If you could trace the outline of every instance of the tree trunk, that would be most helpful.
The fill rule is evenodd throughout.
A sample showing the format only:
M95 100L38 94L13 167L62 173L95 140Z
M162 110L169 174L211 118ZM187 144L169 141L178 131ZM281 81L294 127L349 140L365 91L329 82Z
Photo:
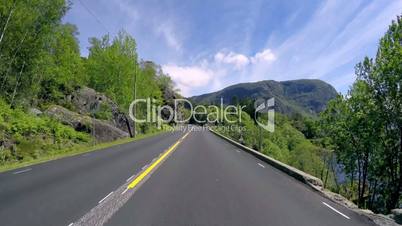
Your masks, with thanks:
M349 198L350 200L352 198L352 194L354 183L355 176L355 172L356 171L352 170L351 175L350 188L351 194Z
M136 100L137 96L137 84L138 68L137 62L135 62L136 66L135 64L135 69L134 86L134 101ZM136 123L134 119L133 122L133 137L136 137ZM134 105L132 111L133 109L133 113L134 117L138 117L136 115L136 105Z
M361 196L362 198L361 194L361 190L362 178L361 161L359 157L358 156L358 198L357 202L359 207L361 206L361 199L362 201Z
M0 87L0 91L3 91L5 87L4 87L6 84L8 76L12 68L13 64L13 63L16 59L16 57L22 45L25 40L28 33L28 31L26 31L21 41L12 58L10 62L7 70L6 73L2 79L2 82Z
M23 70L25 66L25 62L24 62L20 71L19 75L18 75L16 83L14 89L10 103L10 107L11 105L13 108L14 103L15 95L16 97L17 90L22 74Z
M365 153L365 154L363 162L363 167L362 172L363 170L362 180L361 197L361 202L364 202L364 196L366 189L365 191L366 187L367 178L368 162L368 153Z
M376 194L377 186L377 180L374 180L373 184L374 183L371 187L370 191L371 195L370 193L370 198L368 203L368 207L369 209L373 209L373 205Z
M391 191L391 193L386 205L387 211L391 211L390 210L398 207L400 195L402 187L402 126L399 126L399 143L395 149L397 150L398 164L399 169L398 174L393 181Z
M126 115L124 114L122 114L125 120L128 131L131 138L133 138L133 135L131 127L128 119Z
M331 159L330 168L334 176L334 181L336 188L337 193L339 193L339 185L337 176L336 167L334 163L333 164L333 160L332 158L334 157L331 157Z
M6 21L6 23L3 29L2 33L0 37L0 45L3 39L9 23L11 17L15 9L16 1L14 1L12 8L9 13L8 17Z

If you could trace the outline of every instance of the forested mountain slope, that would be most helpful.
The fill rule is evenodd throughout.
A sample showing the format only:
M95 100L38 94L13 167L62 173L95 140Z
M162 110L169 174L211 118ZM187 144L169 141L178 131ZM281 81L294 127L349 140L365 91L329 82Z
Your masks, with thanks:
M255 100L259 98L263 98L265 99L275 97L275 109L282 113L289 115L296 113L300 113L304 115L315 115L324 110L328 101L335 98L337 94L337 92L331 85L320 80L312 79L300 79L302 80L281 81L281 82L270 80L261 81L252 83L241 83L227 87L219 91L198 96L191 97L190 100L195 103L211 104L209 103L219 104L222 97L225 104L232 104L236 101L241 101L247 99Z

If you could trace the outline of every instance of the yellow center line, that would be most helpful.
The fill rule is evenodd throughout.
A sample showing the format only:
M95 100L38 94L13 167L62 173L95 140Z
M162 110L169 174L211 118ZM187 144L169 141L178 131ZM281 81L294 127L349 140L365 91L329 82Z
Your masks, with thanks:
M128 185L127 189L132 189L135 187L156 167L172 152L175 150L175 149L184 139L191 131L190 131L187 133L172 146L162 155L154 162L147 168L137 177Z

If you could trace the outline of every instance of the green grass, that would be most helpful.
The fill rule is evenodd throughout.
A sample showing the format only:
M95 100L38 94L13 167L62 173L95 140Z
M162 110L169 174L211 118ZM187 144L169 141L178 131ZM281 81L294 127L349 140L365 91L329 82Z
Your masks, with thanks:
M96 151L100 150L114 146L127 143L134 141L143 139L157 135L169 131L163 130L159 130L161 131L157 131L147 134L140 134L135 138L126 138L117 140L112 142L102 143L94 145L78 145L70 148L58 150L54 152L52 152L48 155L39 157L39 158L21 162L6 163L0 166L0 172L8 171L19 168L33 165L53 160L59 159L84 153Z

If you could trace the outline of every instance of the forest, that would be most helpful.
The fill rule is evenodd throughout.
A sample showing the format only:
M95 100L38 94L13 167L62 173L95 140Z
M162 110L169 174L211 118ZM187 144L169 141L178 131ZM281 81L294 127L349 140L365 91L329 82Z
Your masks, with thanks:
M89 40L90 44L88 57L81 57L77 36L79 31L75 25L61 22L63 17L71 5L70 1L60 0L51 1L43 0L25 0L21 1L7 0L0 4L0 156L0 165L5 165L29 161L61 152L69 152L73 149L83 146L90 146L98 140L92 136L95 129L91 121L91 117L105 127L104 122L116 121L114 117L117 114L127 120L128 107L135 96L139 98L150 97L155 99L157 103L166 104L179 95L170 77L162 72L161 67L150 61L143 60L138 56L136 40L122 29L114 38L107 34L99 38L94 37ZM72 97L95 92L99 97L105 95L108 100L98 106L91 106L83 112L83 104L72 101ZM62 122L54 118L48 109L54 109L71 114L78 112L83 113L84 125ZM157 132L156 125L149 123L139 124L135 129L131 121L131 128L123 128L133 136ZM145 113L145 109L141 105L137 109L138 118ZM73 128L68 124L74 124ZM100 101L91 103L96 104Z
M385 35L381 38L375 59L367 57L355 66L355 74L357 78L346 95L339 95L335 100L331 101L320 117L320 125L321 129L319 136L327 138L326 147L335 151L338 161L342 164L348 179L350 183L344 189L350 192L359 206L371 209L375 211L388 213L391 209L399 207L401 198L402 180L402 46L402 19L399 15L389 27Z

